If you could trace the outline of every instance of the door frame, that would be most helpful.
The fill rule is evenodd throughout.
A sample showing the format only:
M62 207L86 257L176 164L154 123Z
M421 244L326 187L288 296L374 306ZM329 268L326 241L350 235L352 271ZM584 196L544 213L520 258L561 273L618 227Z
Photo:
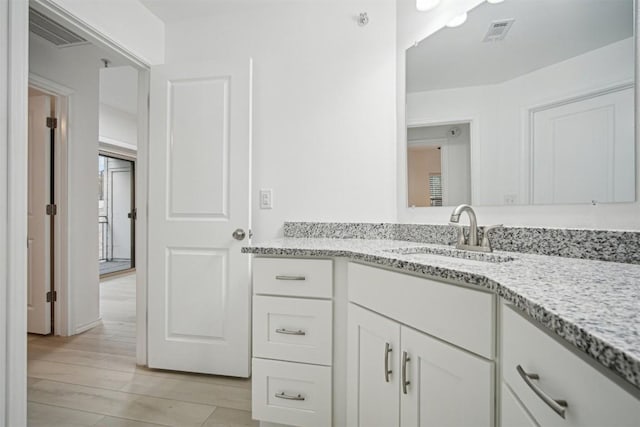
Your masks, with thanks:
M55 107L56 115L59 124L55 131L54 158L54 181L55 203L58 207L58 211L54 218L53 234L54 238L53 258L54 274L51 279L53 283L53 289L59 297L53 303L54 320L53 325L53 334L66 336L72 334L69 328L70 310L71 306L68 302L68 272L70 267L68 263L68 255L69 222L67 206L68 198L68 143L67 124L73 100L74 90L39 76L33 73L29 73L28 82L29 86L37 89L55 98Z
M132 164L132 173L134 179L132 183L132 209L136 209L136 194L137 194L136 190L137 160L135 155L125 153L114 150L112 151L105 147L101 147L99 141L98 154L100 156L131 162ZM102 278L106 278L113 274L114 275L125 273L136 272L137 261L136 256L136 249L137 245L136 238L136 232L137 226L135 218L131 226L131 245L133 249L131 253L132 259L131 263L132 265L129 269L117 271L112 273L107 273L103 275L98 275Z
M149 64L80 19L70 14L51 0L5 1L0 16L9 22L0 40L7 59L7 83L0 82L0 91L7 93L7 105L0 111L7 119L6 134L0 136L6 144L6 151L0 145L0 160L7 171L7 179L0 178L0 195L7 200L6 209L0 210L0 236L6 237L6 244L0 249L1 259L6 259L6 289L0 288L0 345L6 343L5 351L0 352L0 378L5 385L0 392L0 412L4 414L0 419L0 426L26 425L27 401L26 389L27 365L26 299L27 261L26 239L27 233L27 135L28 123L27 110L29 75L29 27L28 20L29 6L33 7L84 35L92 42L101 47L114 51L128 59L138 70L138 174L136 178L136 204L139 208L138 213L136 258L139 266L136 287L137 331L136 359L138 364L146 364L147 357L146 332L147 225L146 214L148 164L148 126ZM67 294L60 302L69 302Z
M408 162L407 153L408 147L407 132L408 128L439 126L444 125L469 124L470 162L470 188L471 204L475 204L479 196L480 180L477 176L478 165L474 164L474 159L478 159L480 154L479 149L474 142L478 139L480 126L478 118L462 116L458 118L452 117L446 117L438 120L422 119L420 118L407 121L404 134L403 153L403 158L401 161L401 173L403 178L399 184L401 186L402 202L402 209L406 212L418 209L426 209L421 207L411 208L408 204ZM444 196L443 199L443 208L449 209L444 204ZM442 175L444 181L444 169Z

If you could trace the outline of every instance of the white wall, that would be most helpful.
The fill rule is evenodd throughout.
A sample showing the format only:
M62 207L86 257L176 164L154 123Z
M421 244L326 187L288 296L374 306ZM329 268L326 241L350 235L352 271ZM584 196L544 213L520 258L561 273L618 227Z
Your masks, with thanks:
M400 222L447 224L451 207L410 209L406 207L406 172L402 166L406 161L405 102L405 51L417 40L436 31L444 25L454 11L453 7L462 7L464 2L469 9L482 2L478 0L459 1L455 4L443 2L439 8L418 17L413 0L398 0L398 110L398 162L399 166L397 175L398 189L398 218ZM640 203L584 205L525 206L477 207L479 221L484 224L499 223L514 226L574 227L606 229L640 230ZM475 100L485 102L488 94L481 88L476 88ZM640 187L639 171L636 170L636 196ZM636 164L640 166L640 150L636 152ZM638 49L636 45L635 49L636 57L635 63L638 67ZM636 111L636 122L640 116L640 111ZM636 98L640 90L636 83ZM505 153L495 153L499 158ZM636 142L640 139L636 133ZM638 15L634 21L638 22Z
M167 25L167 63L213 59L223 60L230 55L252 56L254 60L253 185L253 227L257 241L278 236L284 220L359 221L396 221L396 210L395 75L395 0L367 0L283 1L271 0L259 2L229 2L221 4L218 15L204 19ZM273 188L273 210L260 210L257 206L259 188ZM358 26L356 18L360 12L367 12L371 22L365 27Z
M7 24L8 20L9 6L7 0L0 0L0 50L0 76L0 376L0 384L4 385L0 389L0 427L4 427L6 423L8 401L6 393L8 388L4 386L7 382L7 349L9 345L7 330L7 297L9 278L8 269L9 265L7 256L10 250L7 237L8 201L7 173L8 167L8 111L9 113L7 80L9 68L3 64L8 64L9 59L8 48L9 33Z
M99 280L97 256L98 241L97 228L98 208L97 204L98 114L99 62L91 52L92 46L82 46L71 48L59 49L33 35L30 39L29 65L31 72L74 90L70 100L68 147L68 225L70 232L68 244L68 275L71 304L69 327L71 333L99 319Z
M154 15L137 0L36 0L38 3L60 9L77 19L82 21L90 27L149 65L164 63L165 48L164 43L164 23Z
M137 116L106 104L100 102L99 107L99 134L100 142L104 142L116 145L123 145L124 148L133 149L137 146Z
M473 172L472 182L477 190L473 199L474 205L504 205L505 196L516 195L516 204L528 204L529 188L527 113L530 108L594 92L614 85L633 81L633 39L629 38L505 82L501 84L420 92L408 94L406 115L409 123L436 123L462 119L472 119L476 124L478 131L473 142L474 147Z

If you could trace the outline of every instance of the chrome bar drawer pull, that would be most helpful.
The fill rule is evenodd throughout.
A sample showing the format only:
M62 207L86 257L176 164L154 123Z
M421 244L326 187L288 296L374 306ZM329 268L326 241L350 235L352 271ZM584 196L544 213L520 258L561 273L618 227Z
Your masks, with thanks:
M411 383L407 379L407 366L409 361L411 360L406 351L403 351L402 362L402 386L403 392L404 394L408 394L407 388Z
M306 332L302 330L290 330L283 328L279 328L275 330L276 333L288 335L293 335L302 336L306 335Z
M278 275L274 278L276 278L276 280L295 281L302 281L306 280L306 277L304 276L298 276L282 275Z
M389 356L392 351L392 349L389 343L385 343L384 364L384 370L385 380L386 382L390 382L390 374L392 374L392 370L389 369Z
M567 401L552 398L545 392L536 384L531 381L534 380L539 380L539 374L527 373L525 372L521 365L517 365L516 370L520 376L525 382L534 392L540 398L555 412L564 419L568 405Z
M276 393L275 396L277 398L288 400L303 401L307 399L300 394L296 396L288 395L284 393L286 392L282 392L280 393Z

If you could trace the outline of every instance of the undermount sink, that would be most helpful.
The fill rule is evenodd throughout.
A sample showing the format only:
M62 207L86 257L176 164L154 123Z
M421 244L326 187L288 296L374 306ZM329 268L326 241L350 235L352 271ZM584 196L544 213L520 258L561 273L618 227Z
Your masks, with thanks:
M497 254L493 253L477 252L444 247L427 247L409 247L385 250L386 252L403 255L418 255L422 254L427 255L433 255L457 258L478 261L496 263L506 262L515 260L516 259L510 256Z

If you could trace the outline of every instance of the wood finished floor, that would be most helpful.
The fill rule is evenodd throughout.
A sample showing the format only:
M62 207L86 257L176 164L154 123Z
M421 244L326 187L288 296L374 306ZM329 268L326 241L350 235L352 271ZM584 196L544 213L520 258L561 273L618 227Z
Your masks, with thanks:
M259 425L251 419L251 382L243 379L155 370L137 366L135 362L135 274L106 280L101 283L101 309L103 324L79 335L71 337L48 337L28 335L28 425L33 427L76 426L122 427L171 426L241 427Z

